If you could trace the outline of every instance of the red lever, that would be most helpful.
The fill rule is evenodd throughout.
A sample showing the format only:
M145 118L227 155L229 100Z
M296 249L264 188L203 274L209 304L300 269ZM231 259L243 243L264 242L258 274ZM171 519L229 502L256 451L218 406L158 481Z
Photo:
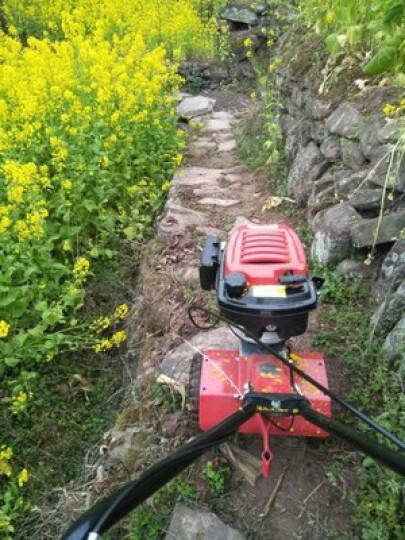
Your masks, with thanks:
M269 433L271 426L269 422L264 419L262 415L259 415L260 421L260 425L262 436L263 441L262 464L262 474L264 478L268 478L271 472L272 465L273 459L273 454L270 450L270 440Z

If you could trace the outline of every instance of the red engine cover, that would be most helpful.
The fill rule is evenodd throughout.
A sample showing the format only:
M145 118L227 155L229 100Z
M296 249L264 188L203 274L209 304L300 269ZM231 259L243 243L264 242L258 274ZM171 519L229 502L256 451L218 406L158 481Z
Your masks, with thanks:
M249 224L243 224L234 231L227 244L225 258L225 276L234 272L241 273L246 276L248 286L257 285L277 285L279 276L283 276L288 269L293 274L307 274L308 268L306 257L301 241L295 232L287 224L263 225L258 226Z

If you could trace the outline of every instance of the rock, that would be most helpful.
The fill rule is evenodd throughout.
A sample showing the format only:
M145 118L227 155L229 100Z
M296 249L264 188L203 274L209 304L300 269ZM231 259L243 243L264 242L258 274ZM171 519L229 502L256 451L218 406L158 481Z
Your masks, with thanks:
M387 336L383 346L386 352L387 358L389 362L399 361L399 375L403 382L405 379L405 314L399 321Z
M281 114L279 121L278 121L281 132L285 135L287 134L297 121L292 115L288 114L283 114L282 116Z
M332 185L316 193L313 189L308 201L308 205L309 217L313 216L322 210L334 205L337 203L334 186Z
M404 127L403 120L398 118L399 119L386 119L386 124L379 130L378 135L378 141L384 144L387 143L393 143L397 141L401 132L403 131Z
M380 115L373 115L368 118L364 123L360 131L359 136L362 149L364 155L369 159L371 159L375 150L380 144L379 138L379 134L384 125L384 121Z
M251 26L257 26L259 23L259 19L253 10L243 7L233 6L229 6L221 9L219 15L220 18L229 21L233 23L240 23Z
M181 431L185 424L184 412L179 410L172 413L166 415L160 420L159 424L160 430L162 434L165 438L172 438L180 434Z
M216 143L207 139L204 140L200 139L200 140L190 143L187 149L188 154L193 157L205 157L211 155L216 152L217 148Z
M164 539L169 540L177 539L180 540L200 540L204 539L217 540L243 540L243 535L238 531L224 524L214 513L201 510L196 508L190 509L184 505L178 503L175 507L167 535Z
M291 96L291 100L294 106L298 108L298 109L302 109L307 101L308 97L307 92L305 91L301 91L296 87L294 87Z
M237 147L237 143L235 139L231 139L231 140L226 141L219 144L218 149L219 152L230 152L236 149Z
M312 190L312 182L318 179L326 170L328 163L315 143L311 142L306 146L301 148L296 157L290 170L287 183L289 192L294 198L299 206L305 206Z
M372 210L379 209L383 200L383 189L361 189L348 198L351 205L357 210Z
M396 291L388 295L387 296L373 316L372 319L374 330L379 333L385 333L390 331L398 323L405 312L405 281L403 281Z
M213 185L218 184L223 175L223 171L220 169L212 169L196 167L181 168L175 175L172 181L172 185L175 189L179 186L199 186L208 184Z
M312 184L312 190L311 195L315 195L321 192L330 187L334 187L335 179L333 173L329 171L328 171Z
M203 129L203 133L210 133L215 132L226 131L231 129L231 126L229 121L225 119L212 119L207 122L207 123Z
M369 181L382 187L387 183L387 189L394 189L401 192L405 192L405 160L404 155L397 151L395 145L388 144L379 147L375 150L373 158L371 162L371 168L369 176Z
M202 352L208 348L215 348L224 349L228 348L238 349L239 339L227 328L219 328L204 332L200 332L186 343L181 344L172 351L167 354L160 365L159 369L160 373L187 385L189 376L190 364L193 356L198 352Z
M209 198L205 198L198 201L198 204L205 206L217 206L221 207L226 208L240 204L241 200L231 199L227 199Z
M311 139L312 139L319 144L321 144L329 135L329 133L324 122L320 121L313 121L315 122L311 122L310 131L310 135Z
M342 160L345 165L357 172L361 170L365 161L364 157L360 143L355 142L343 139L341 144L342 150Z
M327 160L331 162L336 162L340 160L342 156L342 153L340 141L337 137L331 136L326 139L321 145L320 150Z
M145 449L150 445L151 434L144 425L128 427L122 431L114 428L104 434L103 457L104 465L109 468L117 464L123 464L129 468L133 468L137 461L142 463L147 455Z
M311 251L312 255L318 263L322 266L338 262L351 255L352 251L351 228L353 221L360 217L357 213L347 202L343 202L327 210L317 222L315 226L315 233Z
M226 120L230 123L234 122L236 120L235 119L234 115L229 112L225 111L219 111L213 113L212 118L216 120Z
M177 203L168 201L170 202L166 205L167 211L165 215L157 224L158 235L162 237L168 236L183 235L188 228L193 228L199 225L204 225L206 217L203 213L190 209L184 207Z
M405 227L405 211L402 211L383 216L376 241L376 245L393 242L401 236L401 232ZM375 232L378 225L378 218L372 219L361 219L352 225L352 237L354 246L358 248L369 247L373 245Z
M374 115L368 117L361 127L359 135L361 147L364 155L370 160L373 156L374 150L380 145L379 134L384 125L384 119L379 115Z
M286 136L285 147L285 155L288 163L292 162L301 148L309 143L310 139L310 125L308 121L304 120L296 120L289 130Z
M307 102L305 107L306 113L311 119L316 120L321 120L325 118L330 114L331 110L330 105L316 99L310 98Z
M352 138L356 137L358 135L363 119L362 115L351 105L347 102L343 102L331 115L326 122L326 127L331 133L339 135L343 137Z
M350 259L345 259L336 267L336 271L341 275L346 278L368 278L372 276L372 270L370 266L366 265L363 261Z
M179 117L186 119L192 118L207 114L212 112L215 104L216 100L204 96L198 95L200 96L187 97L181 101L177 108L177 113Z
M374 293L377 298L381 298L394 289L398 287L401 282L405 280L405 238L401 238L395 242L395 243L385 258L382 264L380 277L374 287Z
M361 186L369 188L369 183L365 180L367 176L368 172L367 170L363 169L364 170L354 173L350 170L346 170L340 171L336 173L335 180L335 185L336 193L340 196L344 196L344 197L348 195Z

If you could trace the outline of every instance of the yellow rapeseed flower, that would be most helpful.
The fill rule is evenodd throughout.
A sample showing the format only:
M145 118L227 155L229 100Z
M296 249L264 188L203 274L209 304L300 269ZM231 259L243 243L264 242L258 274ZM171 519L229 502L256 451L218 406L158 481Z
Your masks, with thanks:
M112 344L118 347L123 343L124 343L127 338L126 332L122 330L123 331L117 331L111 338L111 340Z
M122 304L116 308L113 314L113 318L115 319L119 319L121 320L125 318L129 310L127 305L126 304Z
M244 47L246 48L250 48L252 45L252 41L250 37L247 37L243 42Z
M22 487L29 479L29 473L27 469L25 467L21 472L18 477L18 483L19 487Z
M0 320L0 338L4 338L8 336L10 328L10 324L3 320Z
M73 270L73 274L76 279L81 280L85 279L89 272L90 267L90 263L86 258L82 257L77 260L74 266Z
M384 115L388 117L392 116L396 113L397 109L394 105L388 103L383 107L382 111Z

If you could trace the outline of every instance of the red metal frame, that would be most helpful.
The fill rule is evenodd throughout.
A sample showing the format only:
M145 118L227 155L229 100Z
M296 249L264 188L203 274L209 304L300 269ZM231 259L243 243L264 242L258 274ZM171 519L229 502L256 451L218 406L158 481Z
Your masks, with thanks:
M256 354L248 357L240 355L238 350L205 350L203 358L201 376L199 416L199 425L201 430L206 430L217 424L237 410L240 406L240 397L245 393L246 383L255 392L284 394L293 392L291 382L289 368L281 363L274 357ZM238 430L243 433L261 434L263 438L263 450L262 459L264 476L268 476L271 468L272 456L269 445L269 436L290 436L327 438L328 434L307 421L299 415L295 416L292 423L291 417L273 416L271 419L275 426L260 414L256 414ZM309 400L314 409L327 416L331 417L331 399L298 375L294 375L294 383ZM323 355L316 353L305 353L299 355L298 367L327 388L328 384Z

